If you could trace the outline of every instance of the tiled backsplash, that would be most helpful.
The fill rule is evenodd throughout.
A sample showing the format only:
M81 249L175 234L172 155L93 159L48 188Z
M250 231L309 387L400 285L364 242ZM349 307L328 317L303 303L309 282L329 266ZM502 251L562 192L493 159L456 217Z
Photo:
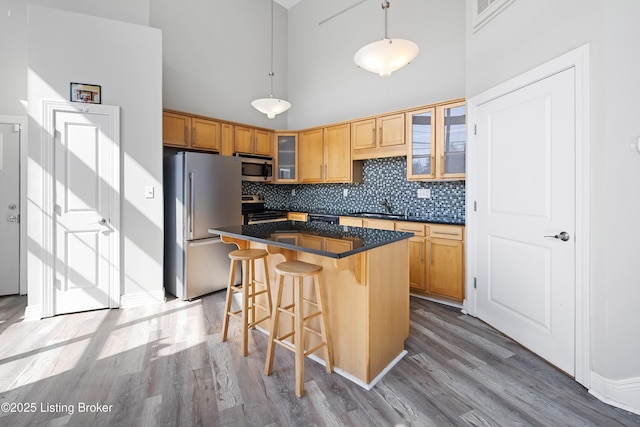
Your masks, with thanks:
M378 212L385 212L385 208L380 203L386 198L395 214L405 214L407 209L413 216L444 216L458 218L464 221L465 213L465 181L437 182L410 182L406 180L406 157L365 160L363 166L363 182L351 184L297 184L277 185L252 182L243 182L242 189L244 194L252 194L263 195L266 208L296 211L343 214L357 211ZM431 190L430 198L417 199L417 189L426 188ZM346 188L348 195L344 198L343 193ZM295 195L291 194L295 189Z

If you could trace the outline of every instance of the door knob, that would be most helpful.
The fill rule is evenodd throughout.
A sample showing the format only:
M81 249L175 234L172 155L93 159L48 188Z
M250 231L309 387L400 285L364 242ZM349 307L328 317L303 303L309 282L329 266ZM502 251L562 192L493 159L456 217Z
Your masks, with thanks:
M105 225L107 224L107 220L104 218L103 218L99 220L99 224L101 225Z
M570 234L564 231L560 233L555 235L547 235L543 237L550 237L558 239L565 242L570 240Z
M10 222L17 222L17 216L15 215L11 215L7 217L7 221Z

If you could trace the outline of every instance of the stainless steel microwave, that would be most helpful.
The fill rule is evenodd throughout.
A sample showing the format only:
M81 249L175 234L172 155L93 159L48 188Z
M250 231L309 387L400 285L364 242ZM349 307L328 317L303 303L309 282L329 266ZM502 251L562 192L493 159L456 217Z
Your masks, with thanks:
M271 182L273 178L273 162L271 158L263 157L255 157L236 154L237 157L241 159L242 167L242 181Z

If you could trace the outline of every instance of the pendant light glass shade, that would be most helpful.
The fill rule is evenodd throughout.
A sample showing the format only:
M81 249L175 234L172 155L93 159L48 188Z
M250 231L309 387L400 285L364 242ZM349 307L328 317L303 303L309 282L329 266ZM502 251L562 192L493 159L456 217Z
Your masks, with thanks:
M273 9L274 1L271 0L271 71L269 72L270 84L270 88L271 88L269 97L257 99L251 102L252 106L262 113L266 114L269 119L274 119L276 115L281 113L289 109L292 105L288 101L274 97L273 92L273 78L275 74L273 71L273 67L274 35L273 37L274 29L274 14Z
M289 109L291 105L288 101L281 99L276 98L271 95L270 97L257 99L251 102L251 105L259 111L267 115L268 119L273 119L276 115L281 113Z
M419 54L419 48L417 44L411 41L403 39L385 39L371 43L359 49L354 56L354 61L359 67L371 72L377 73L382 77L389 77L391 73L403 67L412 61Z
M382 8L385 13L385 33L383 39L366 45L358 50L354 56L354 61L357 66L371 72L377 73L382 77L389 77L391 73L403 67L415 59L419 52L419 48L417 44L409 40L401 39L389 39L387 35L389 1L382 2Z

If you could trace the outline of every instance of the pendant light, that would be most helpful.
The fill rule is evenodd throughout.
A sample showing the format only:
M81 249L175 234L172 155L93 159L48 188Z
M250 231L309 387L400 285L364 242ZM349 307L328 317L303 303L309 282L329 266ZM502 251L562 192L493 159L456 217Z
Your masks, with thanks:
M403 67L412 61L419 54L419 48L417 44L411 41L403 39L389 39L387 36L387 15L390 4L388 0L381 4L385 14L385 28L384 39L369 44L359 49L354 56L354 61L359 67L371 72L377 73L382 77L389 77L391 73Z
M251 105L259 111L267 115L268 119L273 119L277 115L287 110L292 106L289 102L283 99L275 98L273 94L273 78L275 74L273 71L274 33L274 1L272 0L271 3L271 66L269 74L270 82L270 93L269 97L257 99L251 102Z

